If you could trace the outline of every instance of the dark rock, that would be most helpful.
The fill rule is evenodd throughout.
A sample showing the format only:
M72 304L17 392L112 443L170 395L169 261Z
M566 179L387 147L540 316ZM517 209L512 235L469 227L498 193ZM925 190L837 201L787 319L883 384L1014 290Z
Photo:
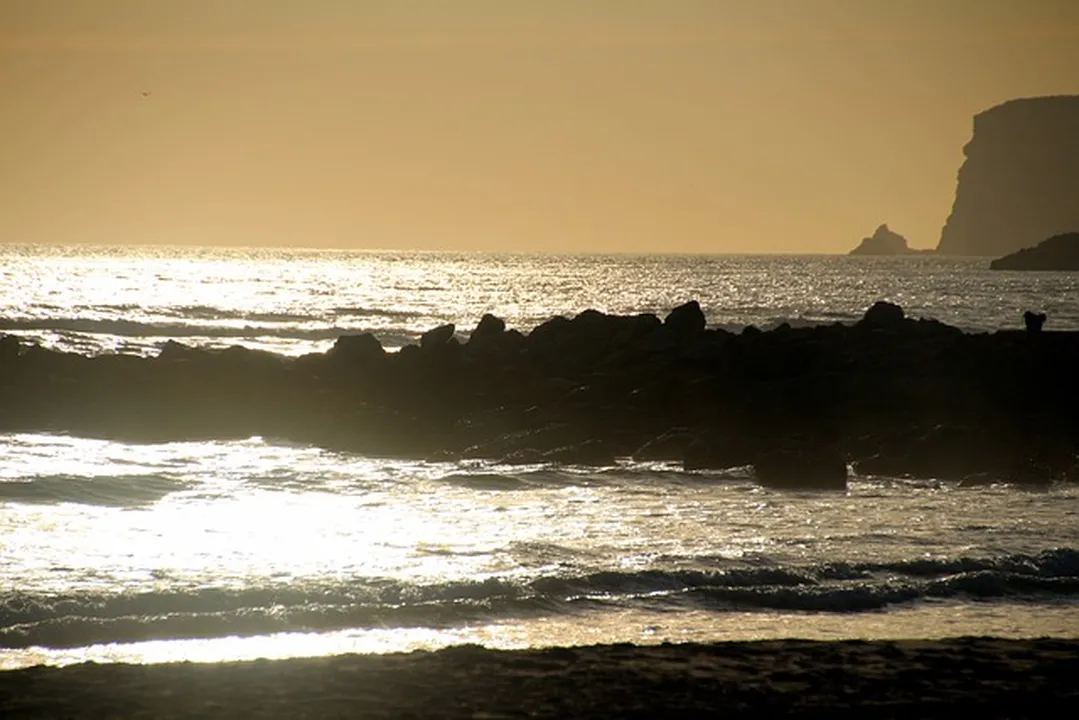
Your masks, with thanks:
M544 374L558 376L574 375L590 371L602 372L606 364L623 369L632 360L648 353L647 341L662 325L654 315L618 316L609 315L593 310L587 310L570 319L560 317L554 318L538 326L527 336L525 349L531 362Z
M327 353L327 357L337 363L346 364L367 365L384 359L386 355L385 351L379 340L371 333L364 333L353 335L344 335L339 337L332 348Z
M437 327L424 333L420 339L420 348L426 351L430 351L447 345L454 338L455 326L452 322Z
M522 448L497 459L499 464L514 465L540 464L547 462L544 452L533 448Z
M173 340L168 340L163 345L156 359L164 361L173 361L188 360L205 353L205 351L185 345Z
M13 362L18 358L20 350L20 342L17 336L0 334L0 364L7 364Z
M266 435L372 454L499 459L533 462L608 463L634 453L638 459L679 460L689 470L755 465L763 481L779 486L838 487L840 459L855 458L859 472L959 480L985 473L1002 481L1038 485L1074 476L1079 430L1073 399L1079 396L1079 333L1051 332L1033 338L1018 330L970 335L935 321L904 321L901 307L881 302L858 325L744 330L742 334L702 330L699 313L677 333L653 315L614 316L592 310L539 325L528 337L488 319L463 348L446 325L427 335L427 348L415 344L387 354L373 337L342 338L331 352L291 359L238 347L218 351L167 343L157 359L128 356L89 357L3 342L9 359L0 367L0 426L4 431L105 432L128 437L172 439Z
M397 352L396 357L401 363L406 364L414 361L422 356L421 345L409 344L407 345L403 345Z
M330 422L321 423L319 428L308 427L303 429L304 438L335 450L352 452L375 456L402 456L423 457L431 455L435 450L435 440L430 425L419 418L399 410L366 403L361 403L334 414Z
M1036 333L1041 332L1048 315L1044 313L1039 313L1037 314L1030 311L1026 311L1023 316L1025 328L1027 332Z
M934 479L972 483L977 478L990 478L994 481L1039 485L1063 474L1069 456L1066 448L1040 447L1038 435L1015 432L1007 439L1000 437L1001 432L974 425L950 425L940 424L926 430L918 430L896 436L882 443L877 454L857 460L855 467L858 472L884 476Z
M685 428L673 428L651 439L632 453L632 458L637 461L645 462L650 461L684 461L688 449L693 443L697 436L692 430Z
M538 458L547 452L583 441L588 435L579 425L557 422L551 422L537 428L528 428L503 434L488 441L471 446L464 450L462 457L470 459L484 458L489 459L503 458L513 456L521 457L530 452L530 457ZM528 460L525 462L539 462L542 460Z
M690 470L727 469L751 464L758 451L758 443L756 439L747 437L743 433L730 431L710 430L702 433L687 446L683 458L683 469Z
M962 487L983 487L991 485L999 481L993 474L986 472L968 474L958 483Z
M664 318L663 325L677 335L683 337L691 337L703 333L706 326L706 318L698 302L693 300L676 307Z
M615 454L603 440L588 440L583 442L548 451L542 455L544 461L562 464L567 464L593 466L607 466L614 465L616 461Z
M763 486L782 489L806 489L839 490L846 489L848 471L845 459L834 447L805 444L780 447L758 453L753 462L753 466L758 482Z
M237 344L215 352L220 365L227 371L239 371L264 370L281 366L283 362L282 356L263 350L248 348Z
M990 270L1046 271L1079 271L1079 232L1072 232L1054 236L1033 247L1023 249L990 262Z
M526 337L530 345L538 344L551 341L552 339L563 335L567 332L571 322L568 318L561 316L555 316L542 323L531 330Z
M498 340L506 330L505 321L491 314L484 314L473 331L469 339L468 346L474 346L488 344Z
M600 440L588 440L544 451L533 448L523 448L515 451L499 459L500 463L513 465L551 463L563 465L604 466L614 465L617 459L615 454L607 444Z
M898 305L884 301L877 301L868 309L859 324L868 326L879 327L893 327L903 323L905 316L903 309Z
M978 114L974 119L973 138L964 149L966 159L959 171L954 205L943 229L938 249L939 253L955 255L1001 256L1033 245L1050 236L1079 229L1079 207L1075 190L1079 182L1079 96L1055 96L1012 100Z

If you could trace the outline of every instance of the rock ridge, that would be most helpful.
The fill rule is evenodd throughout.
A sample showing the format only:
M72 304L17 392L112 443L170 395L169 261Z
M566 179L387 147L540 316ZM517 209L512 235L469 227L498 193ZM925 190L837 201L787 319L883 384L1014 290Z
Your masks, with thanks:
M219 351L167 343L156 358L121 355L83 356L26 345L13 336L0 336L0 432L65 432L137 441L265 436L366 454L446 461L475 458L499 462L610 465L622 458L679 463L688 470L712 471L752 465L759 483L777 487L840 489L846 485L850 465L860 473L980 482L988 479L1024 483L1079 480L1079 418L1073 407L1079 392L1079 333L1010 330L970 335L936 321L908 318L899 305L878 301L856 324L734 332L707 328L700 305L691 300L661 318L651 314L616 316L592 310L548 320L525 334L488 315L465 342L449 324L430 330L422 343L386 353L373 335L342 336L330 351L292 358L235 347Z

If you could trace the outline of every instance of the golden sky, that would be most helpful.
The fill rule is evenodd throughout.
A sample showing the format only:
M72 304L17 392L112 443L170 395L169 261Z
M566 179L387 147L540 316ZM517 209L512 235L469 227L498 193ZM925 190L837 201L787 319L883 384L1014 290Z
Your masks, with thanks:
M950 206L973 114L1012 97L1079 92L1079 2L1067 0L24 0L0 1L0 242L163 243L542 251L695 252L845 252L884 221L919 247L935 246Z

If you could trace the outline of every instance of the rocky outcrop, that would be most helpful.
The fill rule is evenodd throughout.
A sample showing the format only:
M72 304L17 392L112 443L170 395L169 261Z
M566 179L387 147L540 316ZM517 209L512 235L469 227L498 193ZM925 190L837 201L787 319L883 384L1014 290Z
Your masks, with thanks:
M905 312L901 306L885 301L877 301L867 310L859 324L860 326L895 327L900 327L905 319Z
M847 486L848 468L843 454L828 445L810 444L802 447L792 442L779 448L759 453L752 465L759 483L763 486L784 489L844 490Z
M1049 271L1079 271L1079 231L1054 236L1031 248L1026 248L1006 256L993 260L990 264L990 269L998 270ZM1079 184L1076 188L1077 199L1079 204Z
M620 458L681 463L685 469L704 473L749 466L760 483L777 488L820 489L845 487L848 462L860 472L973 481L1040 483L1079 478L1079 415L1073 411L1079 392L1079 333L1006 331L973 335L934 321L910 319L898 305L879 301L855 324L733 333L706 327L699 305L690 301L660 320L656 315L614 316L593 310L549 320L524 335L491 315L484 318L466 343L459 342L452 324L433 329L417 344L387 354L372 335L345 336L329 351L292 358L238 348L207 350L168 342L156 359L114 354L92 357L52 351L0 336L0 432L57 432L153 441L262 435L358 453L439 460L486 459L494 462L608 465Z
M909 248L905 237L890 230L887 224L881 224L872 235L863 239L859 246L850 251L849 255L901 255L920 254L926 251Z
M1023 315L1024 325L1027 332L1036 333L1041 332L1047 319L1047 313L1035 313L1031 311L1025 311Z
M952 211L942 231L938 253L954 255L1000 256L1034 245L1047 237L1079 229L1079 96L1057 96L1013 100L975 115L973 138L964 149L966 159L959 171L956 195Z

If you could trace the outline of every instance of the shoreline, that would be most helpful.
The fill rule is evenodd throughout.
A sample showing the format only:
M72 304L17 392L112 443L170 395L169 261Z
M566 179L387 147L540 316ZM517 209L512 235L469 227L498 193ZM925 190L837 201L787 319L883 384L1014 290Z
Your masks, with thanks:
M978 711L982 717L1019 717L1037 715L1054 701L1079 700L1079 639L1008 639L965 637L945 640L841 641L778 640L645 646L625 644L527 650L493 650L469 646L391 655L356 655L212 664L183 663L158 665L86 664L57 668L43 666L0 673L0 718L203 717L613 717L711 713L738 717L777 714L879 717L943 717L964 710Z

